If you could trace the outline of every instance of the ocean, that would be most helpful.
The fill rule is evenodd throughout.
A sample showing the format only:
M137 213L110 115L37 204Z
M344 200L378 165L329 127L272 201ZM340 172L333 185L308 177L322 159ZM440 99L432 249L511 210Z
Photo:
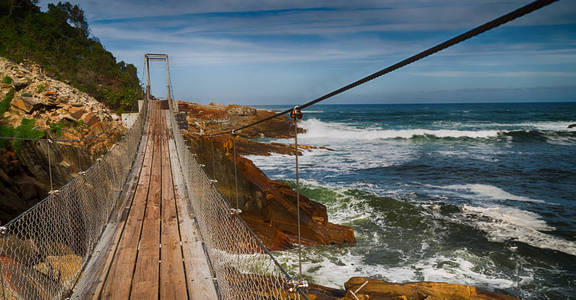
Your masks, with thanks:
M395 282L438 281L471 285L528 299L576 299L576 129L567 129L570 124L576 123L576 103L527 103L520 104L318 105L308 108L300 125L308 131L298 136L301 143L328 147L333 151L318 149L305 153L300 159L301 190L307 197L327 205L330 222L351 226L355 230L357 243L351 246L303 247L303 273L310 282L340 288L351 276L366 276ZM294 157L283 155L247 156L271 178L285 181L294 186ZM282 263L293 273L297 271L297 253L292 250L275 253ZM257 106L279 112L289 106ZM292 139L275 142L293 143Z

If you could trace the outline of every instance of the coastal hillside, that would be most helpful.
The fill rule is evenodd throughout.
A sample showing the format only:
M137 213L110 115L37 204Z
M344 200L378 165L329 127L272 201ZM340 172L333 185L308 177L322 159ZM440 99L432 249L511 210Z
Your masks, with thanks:
M0 56L0 137L0 191L0 222L5 223L35 204L46 196L51 188L56 189L65 184L92 164L94 160L108 151L125 131L118 115L91 96L63 82L47 76L39 65L33 64L28 65L18 64ZM49 173L52 173L52 187ZM50 142L45 139L60 140Z
M67 3L49 4L47 12L42 12L34 0L0 1L0 56L8 58L18 63L25 62L33 62L40 65L46 75L68 83L79 90L84 92L117 111L130 111L136 109L136 101L142 97L142 92L137 75L137 71L134 65L116 61L115 57L103 47L97 38L91 37L89 27L83 12L78 6Z

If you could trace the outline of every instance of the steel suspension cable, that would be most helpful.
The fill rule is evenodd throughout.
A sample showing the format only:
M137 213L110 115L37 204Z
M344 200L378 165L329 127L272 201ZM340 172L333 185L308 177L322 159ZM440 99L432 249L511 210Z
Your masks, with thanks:
M299 106L301 110L330 98L375 79L410 64L462 42L494 28L533 12L553 3L559 0L537 0L513 11L477 27L421 52L365 77L304 104ZM252 123L234 129L236 132L256 125L278 117L291 112L292 108L288 109ZM231 131L220 131L222 132L211 133L211 135L218 135L229 134Z

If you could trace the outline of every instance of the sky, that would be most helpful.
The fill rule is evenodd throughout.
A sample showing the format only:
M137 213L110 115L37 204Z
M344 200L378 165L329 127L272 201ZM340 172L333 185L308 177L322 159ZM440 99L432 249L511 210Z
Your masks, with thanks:
M143 83L144 53L165 53L169 55L174 98L201 103L211 102L247 104L302 104L383 68L528 3L524 0L330 0L115 0L71 0L84 10L89 23L91 34L119 59L136 65ZM331 99L325 104L368 103L533 102L576 101L576 0L562 0L538 11ZM166 93L164 66L158 62L151 66L153 94L162 98ZM45 8L50 1L41 0L39 4Z

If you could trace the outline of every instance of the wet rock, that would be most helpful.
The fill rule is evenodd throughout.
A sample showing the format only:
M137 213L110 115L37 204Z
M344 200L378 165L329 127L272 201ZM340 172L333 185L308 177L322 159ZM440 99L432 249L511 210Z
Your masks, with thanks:
M576 128L576 123L575 124L571 124L567 127L570 128Z
M374 300L378 299L385 300L397 299L410 300L418 300L422 299L433 300L451 299L454 300L518 300L518 298L479 289L473 286L435 282L420 282L399 284L363 277L353 277L345 283L346 295L340 300L354 300L358 299L365 300L369 299Z

